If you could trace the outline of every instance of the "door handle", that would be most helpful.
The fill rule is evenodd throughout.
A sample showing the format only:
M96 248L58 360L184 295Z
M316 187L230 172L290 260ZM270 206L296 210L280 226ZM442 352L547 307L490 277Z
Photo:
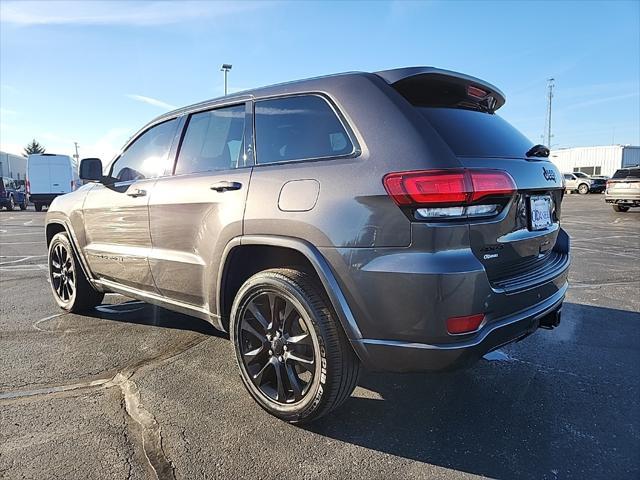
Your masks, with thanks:
M210 186L210 189L220 192L222 192L241 189L242 184L238 182L226 181L220 181Z
M138 197L146 196L147 194L146 190L140 189L136 189L136 190L132 192L128 192L127 195L131 197L137 198Z

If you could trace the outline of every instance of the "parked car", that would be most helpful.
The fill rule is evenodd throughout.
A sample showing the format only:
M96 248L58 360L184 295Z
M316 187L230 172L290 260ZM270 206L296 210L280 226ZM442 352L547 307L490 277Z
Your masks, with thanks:
M143 127L105 169L98 158L81 161L80 178L94 182L53 201L45 220L53 298L66 311L79 312L99 305L105 292L115 292L209 320L218 329L229 331L243 383L261 408L289 422L310 422L339 406L355 388L361 368L382 371L442 371L469 366L491 350L521 339L538 329L557 327L567 286L570 240L560 224L563 183L559 171L547 158L549 149L532 143L494 112L506 102L503 93L491 84L469 76L425 66L372 73L347 73L262 88L190 106L162 115Z
M34 204L36 211L41 211L43 207L47 207L57 196L73 191L80 185L78 173L69 156L44 153L45 154L33 154L28 156L27 163L27 191L29 196L29 200Z
M19 181L6 177L0 177L0 208L4 207L8 210L13 210L18 207L22 210L27 209L27 196Z
M592 177L582 172L564 173L565 185L567 191L575 192L576 191L580 194L584 195L590 193L603 193L606 187L606 179L604 178Z
M635 166L631 167L623 168L617 170L611 179L607 181L607 185L605 195L605 201L612 204L614 211L619 212L626 212L632 207L636 207L640 206L640 166Z

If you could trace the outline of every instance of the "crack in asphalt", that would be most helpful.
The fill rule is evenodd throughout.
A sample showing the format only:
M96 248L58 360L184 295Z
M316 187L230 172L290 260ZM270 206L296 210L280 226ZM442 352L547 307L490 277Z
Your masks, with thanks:
M172 462L168 458L165 453L162 446L162 438L160 426L155 417L142 405L140 392L135 382L129 379L123 379L118 383L124 399L125 409L130 418L134 420L140 427L142 432L142 448L148 462L155 473L158 480L175 480L175 468Z
M71 384L56 385L28 390L19 390L0 392L0 406L9 404L19 400L27 399L34 401L76 392L78 391L87 392L118 387L122 395L125 413L141 428L142 449L148 462L155 474L158 480L175 480L175 466L168 458L164 451L160 426L152 413L143 406L139 388L131 378L136 374L173 360L205 341L208 337L199 336L179 346L175 346L153 357L138 362L126 367L115 374Z

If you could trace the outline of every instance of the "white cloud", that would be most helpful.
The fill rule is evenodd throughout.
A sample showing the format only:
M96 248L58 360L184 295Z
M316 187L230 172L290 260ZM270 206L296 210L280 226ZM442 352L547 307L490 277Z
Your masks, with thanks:
M199 19L219 17L257 9L270 5L269 2L246 1L238 2L215 2L193 1L176 2L160 1L147 2L143 1L128 2L112 1L90 1L86 2L74 1L2 1L0 5L0 18L2 22L20 25L68 24L150 26L172 24Z
M170 110L177 108L176 106L172 105L161 100L146 96L135 94L127 94L127 97L151 105L163 108Z
M560 112L564 112L570 110L582 108L590 106L622 100L633 98L640 96L640 93L630 93L626 94L616 95L606 97L602 97L588 100L572 104L558 110Z

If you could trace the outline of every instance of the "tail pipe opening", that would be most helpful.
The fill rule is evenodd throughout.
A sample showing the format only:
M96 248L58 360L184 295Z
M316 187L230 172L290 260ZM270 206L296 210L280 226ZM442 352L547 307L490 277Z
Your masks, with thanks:
M561 319L561 307L547 314L539 320L539 327L545 329L551 330L559 326Z

